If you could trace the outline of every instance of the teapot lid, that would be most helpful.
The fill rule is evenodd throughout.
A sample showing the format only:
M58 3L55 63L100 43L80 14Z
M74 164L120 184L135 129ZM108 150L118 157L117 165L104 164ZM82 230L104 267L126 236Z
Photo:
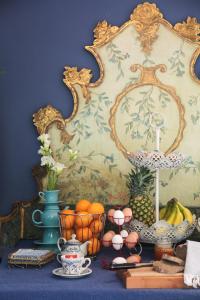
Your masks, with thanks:
M79 242L76 238L76 234L72 234L70 241L69 239L68 242L69 244L76 245L80 245L81 244L80 241Z

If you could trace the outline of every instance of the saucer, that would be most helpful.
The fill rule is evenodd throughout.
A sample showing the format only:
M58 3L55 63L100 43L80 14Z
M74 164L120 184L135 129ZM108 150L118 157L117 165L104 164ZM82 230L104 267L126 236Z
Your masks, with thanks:
M53 205L58 204L60 204L64 202L62 201L55 201L57 202L54 201L50 202L46 202L42 200L37 203L41 204L50 205L55 204Z
M37 240L33 242L35 243L34 244L38 245L49 246L57 246L56 242L52 243L46 243L42 241L38 240Z
M90 275L92 272L92 270L88 268L83 271L80 275L66 274L63 272L63 268L56 268L58 269L54 269L52 272L54 275L65 278L71 279L76 278L80 278Z
M42 225L38 224L35 224L33 225L39 228L60 228L60 226L59 225L55 226L50 226L44 225L40 224Z

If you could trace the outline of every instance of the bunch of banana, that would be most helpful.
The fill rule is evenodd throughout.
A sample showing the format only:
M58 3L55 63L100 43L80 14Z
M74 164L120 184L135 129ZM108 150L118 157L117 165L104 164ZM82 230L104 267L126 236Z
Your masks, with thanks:
M187 220L191 225L193 221L193 217L191 211L187 208L182 205L176 198L174 198L169 201L168 202L166 206L160 209L160 216L159 214L160 219L162 219L166 220L169 224L173 225L177 225L181 223L185 220Z

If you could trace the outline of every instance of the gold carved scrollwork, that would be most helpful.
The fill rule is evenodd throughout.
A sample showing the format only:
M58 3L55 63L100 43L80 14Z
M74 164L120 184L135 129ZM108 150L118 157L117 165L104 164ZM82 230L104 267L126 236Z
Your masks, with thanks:
M112 36L119 30L119 27L115 26L111 26L111 25L107 23L108 22L104 20L104 21L98 23L95 29L93 30L94 34L94 39L95 37L93 44L95 46L99 46L103 45L108 41L109 41Z
M139 69L141 72L140 78L138 82L130 85L125 88L116 98L116 100L110 111L109 123L111 130L111 137L115 143L117 147L124 155L126 158L129 153L128 151L120 141L118 137L115 125L115 121L116 113L118 109L119 105L122 100L128 93L134 89L147 85L151 85L156 86L171 95L175 102L178 108L179 116L179 127L177 135L171 146L167 149L165 153L168 154L173 151L178 147L180 143L183 138L183 134L186 124L184 117L185 111L184 107L181 102L181 100L177 94L175 89L173 87L165 85L156 77L156 71L159 70L162 72L166 72L166 67L163 63L154 67L145 67L136 63L135 65L131 66L131 71L135 72Z
M130 18L136 29L139 35L139 39L141 43L142 49L145 53L149 54L151 52L153 43L157 38L157 32L159 28L159 22L163 17L162 13L158 9L155 4L153 4L145 2L146 3L138 5L131 15Z
M112 39L119 31L119 27L115 26L111 26L111 25L106 22L108 21L101 21L103 22L99 22L93 31L94 33L94 38L93 45L91 46L85 46L85 49L91 53L95 58L99 66L100 72L100 76L98 80L94 83L90 83L89 86L90 87L95 87L102 83L104 75L104 68L103 63L96 49L97 48L104 45Z
M61 130L61 140L65 143L69 143L72 139L74 135L70 135L65 129L65 121L62 116L60 112L50 105L40 109L39 111L34 114L33 115L33 122L37 129L37 130L40 135L47 132L48 129L50 125L52 125L55 121L57 124L57 128Z
M174 29L178 32L184 37L189 39L194 42L200 42L200 24L198 23L196 18L188 17L187 20L182 23L177 23L174 27Z
M66 66L65 68L65 72L63 73L65 78L63 79L64 83L68 86L72 86L76 84L80 85L84 98L86 98L86 103L88 103L91 97L90 93L88 89L88 86L90 82L91 76L92 78L91 70L89 69L84 68L79 71L78 71L77 67L72 67Z

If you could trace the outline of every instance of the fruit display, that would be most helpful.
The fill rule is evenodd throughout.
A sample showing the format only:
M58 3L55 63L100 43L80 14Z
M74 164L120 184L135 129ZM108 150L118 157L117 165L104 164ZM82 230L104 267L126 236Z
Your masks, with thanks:
M193 223L193 216L191 211L180 203L176 198L173 198L169 201L168 201L166 206L160 209L160 211L159 216L161 220L166 220L166 222L172 225L176 225L181 224L184 220L188 221L189 225Z
M154 182L154 172L145 167L136 167L130 171L132 172L130 174L129 172L127 186L128 186L130 195L129 206L132 210L134 215L134 219L135 219L146 224L150 227L155 221L155 213L153 205L151 198L150 193L153 188Z
M102 238L104 227L105 222L104 207L100 202L93 202L93 203L86 199L81 199L76 203L75 210L70 209L66 209L62 210L59 214L60 218L60 223L61 235L67 240L71 239L71 235L74 233L76 234L76 238L81 242L89 241L88 248L88 255L95 255L99 252L101 243L100 242Z

